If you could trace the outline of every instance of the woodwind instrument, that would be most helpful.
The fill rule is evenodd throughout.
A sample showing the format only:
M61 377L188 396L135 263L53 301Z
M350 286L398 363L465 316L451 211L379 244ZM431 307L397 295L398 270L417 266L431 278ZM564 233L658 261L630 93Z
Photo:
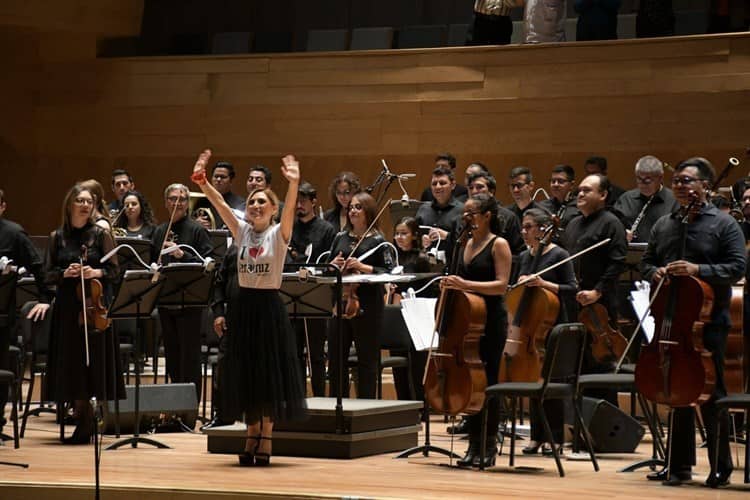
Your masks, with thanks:
M636 218L631 226L630 230L629 230L632 235L632 239L636 239L637 235L637 229L643 218L647 210L651 204L656 195L663 189L663 185L659 190L659 191L650 197L649 198L644 205Z

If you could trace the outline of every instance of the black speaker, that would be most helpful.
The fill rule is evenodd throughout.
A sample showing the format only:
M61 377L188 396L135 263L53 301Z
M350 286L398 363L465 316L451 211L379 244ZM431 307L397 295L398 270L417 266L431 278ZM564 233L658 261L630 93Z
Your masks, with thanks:
M585 397L582 400L582 417L593 439L593 445L596 452L603 453L631 453L635 451L645 432L642 426L632 417L605 400Z
M139 412L141 424L140 432L145 433L154 425L164 421L173 420L176 416L187 426L192 429L195 425L198 413L198 405L195 387L192 383L186 384L149 384L140 386ZM135 386L129 384L126 388L127 400L120 400L120 432L125 434L134 433L135 415L134 409L135 399ZM104 411L104 423L105 433L114 433L115 425L114 401L108 401Z

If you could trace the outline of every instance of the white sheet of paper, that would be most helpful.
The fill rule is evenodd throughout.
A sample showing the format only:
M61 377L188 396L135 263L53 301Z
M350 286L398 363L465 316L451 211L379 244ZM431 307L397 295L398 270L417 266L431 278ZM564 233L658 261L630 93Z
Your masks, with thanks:
M438 347L438 336L433 334L435 326L435 310L437 298L411 298L401 300L401 309L402 315L415 347L416 351L424 351L429 349L432 341L432 348Z
M649 308L650 298L650 284L646 281L635 281L636 290L630 291L630 299L637 316L640 320ZM647 340L650 344L654 336L655 328L655 322L653 317L649 312L642 324L642 329Z

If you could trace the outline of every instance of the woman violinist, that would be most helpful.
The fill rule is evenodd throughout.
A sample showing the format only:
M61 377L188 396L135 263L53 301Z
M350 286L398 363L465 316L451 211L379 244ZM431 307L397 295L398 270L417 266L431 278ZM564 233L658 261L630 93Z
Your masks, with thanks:
M688 217L683 252L681 235L682 227L681 217L665 215L654 224L641 264L642 275L654 283L670 276L692 276L708 284L713 291L714 299L709 322L703 324L702 344L712 355L716 378L713 392L705 403L701 405L701 412L707 433L708 457L716 473L706 478L706 484L713 487L727 484L733 468L729 448L729 417L726 410L719 415L714 402L727 394L723 374L727 338L730 327L730 313L731 285L744 276L746 260L743 234L737 222L707 201L708 191L716 176L714 168L707 159L695 157L682 162L675 168L672 184L673 194L682 207L690 207L692 199L697 199ZM691 406L674 408L670 451L671 470L665 470L649 475L649 479L664 480L671 486L691 479L691 468L695 463L695 441L694 410ZM717 464L713 462L716 455L714 425L717 421L721 427ZM641 364L640 358L636 374L636 383ZM661 323L661 318L657 318L657 325Z
M330 395L335 396L338 392L339 367L341 362L337 353L343 352L346 357L353 339L355 345L358 361L357 371L358 375L357 394L359 398L374 399L376 395L377 372L380 352L379 337L384 307L384 287L380 284L363 284L356 287L356 294L359 300L359 313L350 319L344 319L341 334L335 326L329 330L329 351ZM377 209L375 200L368 194L360 192L353 196L348 206L348 218L347 229L338 233L331 246L331 263L342 269L343 274L363 273L367 274L389 272L393 266L390 248L384 245L362 261L357 258L385 241L376 219ZM343 388L349 387L345 379Z
M478 294L484 299L486 306L486 320L484 333L480 342L480 355L485 367L488 386L497 383L499 366L507 334L507 314L503 298L509 279L511 263L511 253L507 241L498 236L497 200L487 194L476 194L466 201L463 214L464 224L469 224L471 236L465 246L459 262L457 275L450 275L442 280L441 286ZM494 464L497 453L496 442L496 430L499 424L499 400L493 399L487 402L487 425L489 430L486 443L480 443L481 425L481 414L472 415L467 418L469 430L469 446L465 456L456 463L462 467L479 466L480 446L485 446L485 465Z
M198 184L231 232L237 249L237 268L239 291L228 298L227 322L231 329L225 361L225 374L221 376L222 417L230 421L244 419L247 424L247 435L244 453L239 456L240 466L270 465L272 431L274 422L279 419L289 420L302 416L305 406L304 380L297 359L295 337L286 309L278 291L281 287L283 267L292 232L300 174L298 162L290 155L283 158L282 173L289 183L280 223L273 222L278 210L279 202L275 194L268 188L253 189L246 200L245 220L238 220L222 196L206 179L205 170L211 155L211 150L204 150L196 162L192 179Z
M115 221L113 221L114 226L124 229L128 237L140 238L150 240L157 224L149 203L139 191L130 191L123 197L122 201L124 213L119 215Z
M534 208L525 212L521 227L521 234L528 249L519 256L519 281L526 279L536 271L546 268L563 260L570 255L567 251L551 242L542 247L540 243L546 232L551 228L552 216L544 210ZM577 288L572 261L542 274L526 283L526 287L539 287L550 291L557 295L560 302L560 306L556 324L566 322L575 317L575 295ZM561 400L550 400L545 403L544 410L551 427L556 447L563 443L563 406ZM538 403L531 401L530 412L531 433L529 444L522 451L526 454L536 454L545 435L542 423ZM552 455L552 450L546 444L541 453ZM541 249L542 253L536 263L537 269L534 269L535 258Z
M81 274L85 280L99 280L104 286L104 300L111 295L111 283L118 277L116 256L103 264L99 263L101 258L115 246L109 231L103 229L94 223L94 213L95 195L78 183L66 195L63 204L62 226L51 233L46 259L46 281L57 286L55 304L53 311L48 380L49 399L60 402L74 401L78 423L72 436L64 439L65 444L84 444L89 442L93 431L93 412L88 399L95 397L100 401L124 399L125 395L121 369L111 328L97 332L88 318L88 347L82 316L82 308L77 291L81 283ZM85 362L89 352L89 365ZM80 261L86 253L82 266Z
M325 212L324 219L333 225L334 229L338 232L346 228L348 221L348 207L354 195L361 191L360 181L356 174L346 171L336 174L329 187L329 191L333 207Z

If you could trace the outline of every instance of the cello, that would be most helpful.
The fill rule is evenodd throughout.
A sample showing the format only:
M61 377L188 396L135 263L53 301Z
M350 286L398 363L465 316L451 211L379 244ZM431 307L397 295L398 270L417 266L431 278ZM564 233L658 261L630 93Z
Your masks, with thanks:
M628 344L627 340L618 329L614 328L610 325L609 316L605 306L599 303L595 303L583 307L579 313L579 321L584 324L591 337L591 353L598 363L606 363L621 358L627 349Z
M498 382L537 382L541 373L542 358L539 347L543 348L547 332L552 328L559 314L560 302L556 294L551 291L538 287L516 286L506 294L506 306L511 320L509 325L507 338L500 364ZM557 229L555 224L550 224L544 231L539 243L532 265L532 272L538 271L540 261L546 247Z
M653 299L651 310L655 320L655 330L653 340L642 348L635 370L635 382L639 392L650 401L676 407L685 407L694 404L702 395L712 392L715 372L711 354L702 348L701 335L695 335L710 318L713 302L713 291L707 283L693 276L665 276L660 290ZM693 212L699 208L697 197L693 193L693 200L679 212L680 226L680 251L678 260L684 256L688 224ZM698 341L694 343L694 335Z
M482 410L484 403L487 380L485 369L479 353L479 341L484 332L486 317L486 308L484 299L476 294L442 287L436 308L436 332L439 338L437 351L429 350L424 380L424 388L425 398L430 407L446 415L454 416L461 413L475 414ZM467 223L456 242L456 248L452 256L448 274L456 274L470 228Z

